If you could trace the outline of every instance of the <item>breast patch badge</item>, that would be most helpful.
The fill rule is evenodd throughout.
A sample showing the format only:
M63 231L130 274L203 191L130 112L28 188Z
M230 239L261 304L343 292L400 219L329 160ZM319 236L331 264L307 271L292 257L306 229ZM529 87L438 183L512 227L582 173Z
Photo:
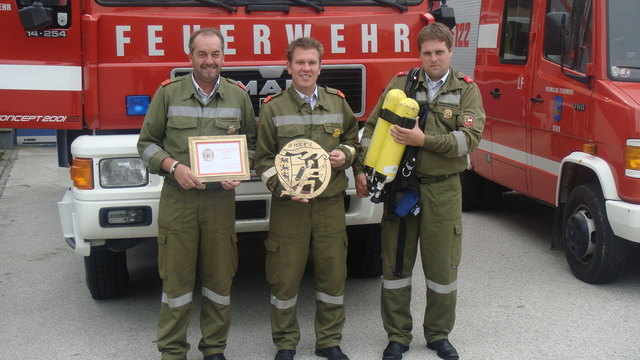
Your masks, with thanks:
M328 153L318 144L312 140L304 139L294 139L285 145L275 157L275 165L278 178L284 189L281 195L287 195L305 199L311 199L321 194L327 187L331 177L331 168Z

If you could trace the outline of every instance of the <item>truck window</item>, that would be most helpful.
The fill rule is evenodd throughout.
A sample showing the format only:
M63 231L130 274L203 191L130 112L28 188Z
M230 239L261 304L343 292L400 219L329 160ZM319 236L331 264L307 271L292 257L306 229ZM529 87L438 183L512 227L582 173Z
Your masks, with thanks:
M608 1L607 28L609 75L612 80L621 81L634 81L636 82L640 80L640 38L638 35L640 31L640 24L637 20L637 14L640 13L640 2L635 0Z
M567 20L570 26L568 30L570 33L570 44L565 44L564 67L585 73L587 63L591 62L592 43L591 0L550 0L547 13L554 12L563 12L569 14L570 18ZM549 55L545 54L545 58L556 63L560 64L560 55Z
M527 59L529 44L529 37L532 11L532 0L507 0L505 3L503 24L501 37L502 37L500 53L500 58L502 63L517 63L522 64L526 63Z

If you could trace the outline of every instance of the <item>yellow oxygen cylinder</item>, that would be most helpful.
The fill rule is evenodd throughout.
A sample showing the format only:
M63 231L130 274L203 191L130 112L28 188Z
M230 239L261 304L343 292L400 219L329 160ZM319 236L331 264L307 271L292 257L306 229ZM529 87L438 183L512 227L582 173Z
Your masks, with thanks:
M386 137L392 124L379 116L365 157L365 163L366 171L369 176L373 175L379 155ZM383 103L382 108L392 112L394 112L400 101L406 98L405 93L399 89L391 89L386 93Z
M388 183L394 180L406 147L406 145L397 143L393 138L388 130L375 167L376 175L381 174L385 176L384 183ZM419 114L419 105L416 100L410 98L406 98L401 100L396 109L395 114L403 118L413 119Z

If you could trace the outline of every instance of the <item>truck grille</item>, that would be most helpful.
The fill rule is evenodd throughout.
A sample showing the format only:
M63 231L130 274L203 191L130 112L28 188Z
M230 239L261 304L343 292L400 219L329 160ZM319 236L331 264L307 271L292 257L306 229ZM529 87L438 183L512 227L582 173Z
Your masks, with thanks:
M235 67L223 68L222 73L225 77L242 82L249 93L256 116L259 116L261 100L289 87L291 83L291 77L287 72L285 66L265 66L263 67ZM366 74L364 65L323 65L318 81L319 85L334 88L343 92L349 105L356 116L364 115L364 94ZM171 73L172 78L190 73L192 68L176 68Z

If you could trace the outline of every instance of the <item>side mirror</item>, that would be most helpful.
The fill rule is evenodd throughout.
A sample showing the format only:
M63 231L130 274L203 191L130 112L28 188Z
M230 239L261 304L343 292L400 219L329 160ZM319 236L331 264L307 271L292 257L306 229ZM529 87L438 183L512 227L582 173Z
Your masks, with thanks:
M561 51L567 52L570 45L570 36L571 22L569 14L565 12L551 12L546 15L545 29L544 34L544 51L545 55L564 55Z
M453 8L448 7L447 5L443 4L438 9L428 12L435 18L435 22L439 22L447 26L451 31L455 27L456 23L454 12Z
M53 12L51 8L43 7L43 3L36 1L31 5L23 8L19 10L19 14L20 20L25 31L42 30L49 28L53 25Z

